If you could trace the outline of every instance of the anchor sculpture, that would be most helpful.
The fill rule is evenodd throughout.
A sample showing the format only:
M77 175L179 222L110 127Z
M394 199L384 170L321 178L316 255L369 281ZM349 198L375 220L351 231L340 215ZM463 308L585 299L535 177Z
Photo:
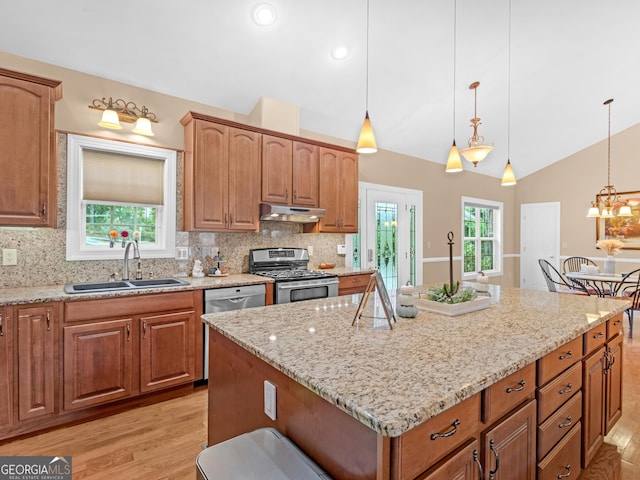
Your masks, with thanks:
M443 289L444 293L450 298L457 293L461 282L457 281L454 285L453 278L453 249L454 241L453 243L454 236L453 232L449 231L447 236L449 241L448 243L449 247L449 268L450 278L449 284L444 283Z

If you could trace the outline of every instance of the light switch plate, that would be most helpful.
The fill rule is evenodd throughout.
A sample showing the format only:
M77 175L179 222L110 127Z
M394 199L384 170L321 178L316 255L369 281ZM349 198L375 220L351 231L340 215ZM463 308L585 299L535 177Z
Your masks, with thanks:
M344 244L340 244L338 245L337 246L337 254L342 255L346 255L346 245Z
M8 249L4 248L6 249L2 249L2 265L5 266L16 266L17 264L17 250L15 249Z
M264 380L264 411L267 416L272 420L276 420L276 386L268 381Z

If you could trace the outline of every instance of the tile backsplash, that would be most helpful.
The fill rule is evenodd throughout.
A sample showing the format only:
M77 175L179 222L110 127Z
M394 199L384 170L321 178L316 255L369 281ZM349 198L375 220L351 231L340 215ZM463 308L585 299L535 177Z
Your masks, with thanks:
M58 133L57 141L58 169L58 227L54 229L0 227L0 248L12 248L18 251L18 266L0 266L0 288L59 284L105 280L114 272L120 279L123 260L66 261L66 134ZM176 246L189 248L189 260L143 258L145 251L141 251L143 276L166 277L190 275L195 258L202 260L206 273L212 265L205 260L207 256L213 256L218 252L225 257L227 267L231 273L248 272L248 253L251 248L278 247L313 247L313 255L310 261L310 268L322 262L332 262L344 267L344 256L337 255L337 245L345 242L344 234L302 234L302 227L297 224L265 221L261 223L259 232L236 233L195 232L177 231L176 236ZM177 186L177 227L182 228L182 153L178 151Z

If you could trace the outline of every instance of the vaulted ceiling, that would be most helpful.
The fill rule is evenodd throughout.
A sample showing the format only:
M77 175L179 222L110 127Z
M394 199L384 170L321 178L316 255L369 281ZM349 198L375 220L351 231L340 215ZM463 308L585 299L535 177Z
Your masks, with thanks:
M500 178L508 155L519 179L607 137L606 99L612 98L612 134L640 122L640 92L636 84L640 68L638 57L640 49L639 0L510 0L482 0L385 0L369 0L369 110L379 147L444 164L454 135L454 91L455 95L455 139L462 148L472 133L474 97L468 85L478 80L477 112L482 121L479 132L496 149L475 169L465 161L465 169ZM367 66L367 0L109 0L105 2L81 0L2 0L0 19L0 50L248 115L262 95L300 106L300 128L355 142L365 113ZM265 1L277 8L277 21L271 26L257 26L251 18L253 7ZM331 50L341 43L350 48L350 55L341 61L331 57Z

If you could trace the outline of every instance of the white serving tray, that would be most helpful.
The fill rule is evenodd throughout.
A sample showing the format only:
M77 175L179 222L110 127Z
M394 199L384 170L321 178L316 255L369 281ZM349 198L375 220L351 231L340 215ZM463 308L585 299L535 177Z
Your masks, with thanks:
M486 308L490 305L491 298L486 296L480 296L475 299L470 301L454 304L450 304L432 301L422 298L416 298L415 305L419 310L424 310L450 316L455 316L481 310Z

